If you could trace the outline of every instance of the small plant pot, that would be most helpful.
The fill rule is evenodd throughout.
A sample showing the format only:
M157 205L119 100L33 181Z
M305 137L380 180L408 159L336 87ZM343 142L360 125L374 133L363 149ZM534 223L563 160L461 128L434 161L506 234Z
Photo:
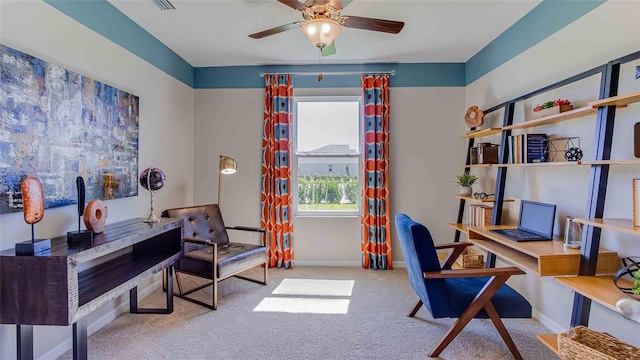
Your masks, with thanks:
M472 194L472 187L460 187L459 194L463 196L471 196Z

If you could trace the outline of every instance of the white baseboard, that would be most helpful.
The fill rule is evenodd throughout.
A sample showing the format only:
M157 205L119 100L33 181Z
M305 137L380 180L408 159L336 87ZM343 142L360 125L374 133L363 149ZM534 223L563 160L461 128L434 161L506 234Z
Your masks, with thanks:
M566 331L567 329L561 326L550 318L538 311L534 309L533 309L532 313L532 317L538 320L545 326L551 330L552 332L557 334Z
M347 261L319 260L295 260L295 266L308 267L362 267L361 261ZM406 268L406 265L404 261L394 261L393 264L394 268Z
M129 302L127 299L114 309L113 309L91 323L87 325L88 336L90 336L117 318L121 314L129 311ZM72 348L72 339L70 335L66 340L54 347L38 358L38 360L54 360L56 359ZM156 280L143 288L138 287L138 301L142 300L163 284L161 280ZM117 302L117 299L112 300Z

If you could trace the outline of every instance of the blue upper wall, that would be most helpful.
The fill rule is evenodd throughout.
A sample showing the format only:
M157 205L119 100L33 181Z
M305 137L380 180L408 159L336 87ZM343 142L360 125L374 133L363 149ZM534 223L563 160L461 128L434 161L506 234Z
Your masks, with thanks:
M396 75L391 77L390 83L391 87L462 87L470 84L484 75L583 16L607 0L545 0L494 40L465 63L392 63L341 65L274 65L207 67L195 68L173 51L105 0L43 0L55 8L189 86L196 89L219 88L262 88L265 82L258 74L265 72L330 72L345 71L368 72L386 70L396 70ZM326 75L320 83L315 76L294 76L294 87L360 87L360 75L346 76L334 76Z
M161 70L193 88L194 84L194 68L185 60L105 0L43 0L47 3L72 18L146 61Z
M374 64L346 65L285 65L279 66L273 65L251 66L213 67L195 68L195 89L220 88L264 88L264 79L260 78L261 73L322 72L370 72L396 70L396 74L390 78L390 87L464 87L464 63L421 63L417 64L405 63L378 63ZM361 74L333 76L328 74L323 76L322 82L318 82L317 76L293 76L293 86L306 88L323 87L361 87Z
M602 4L607 0L584 0L560 1L545 0L495 39L465 63L465 85L468 85L528 49L532 47Z

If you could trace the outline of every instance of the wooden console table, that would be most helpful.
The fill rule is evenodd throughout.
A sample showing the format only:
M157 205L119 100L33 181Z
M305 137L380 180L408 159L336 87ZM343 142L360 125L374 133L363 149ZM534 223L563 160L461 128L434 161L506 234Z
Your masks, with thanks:
M94 235L93 241L79 244L68 244L65 236L53 238L51 250L31 256L16 256L13 248L0 252L0 324L16 324L18 359L33 359L33 325L46 325L65 326L73 324L73 359L87 359L87 326L85 316L104 304L130 291L130 313L156 313L167 314L173 312L173 293L172 288L173 264L180 256L181 246L182 220L165 218L154 224L145 223L139 218L106 225L104 233ZM167 289L167 307L163 309L142 309L137 307L137 285L166 268L164 279Z

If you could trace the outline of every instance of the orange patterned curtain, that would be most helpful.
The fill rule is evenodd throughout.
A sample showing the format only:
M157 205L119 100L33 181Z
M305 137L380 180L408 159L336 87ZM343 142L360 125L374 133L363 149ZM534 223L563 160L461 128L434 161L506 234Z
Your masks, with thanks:
M290 186L292 182L290 167L291 153L290 133L292 125L292 109L293 89L290 75L271 75L265 74L265 106L263 127L262 168L262 196L261 227L265 229L269 250L269 267L277 267L292 268L294 257L292 245L293 227L291 216L292 207L290 193Z
M362 75L362 85L364 105L364 127L365 131L364 142L363 196L361 220L362 229L362 241L361 246L363 254L362 263L363 268L380 269L392 269L391 237L390 232L388 167L389 141L389 75Z

